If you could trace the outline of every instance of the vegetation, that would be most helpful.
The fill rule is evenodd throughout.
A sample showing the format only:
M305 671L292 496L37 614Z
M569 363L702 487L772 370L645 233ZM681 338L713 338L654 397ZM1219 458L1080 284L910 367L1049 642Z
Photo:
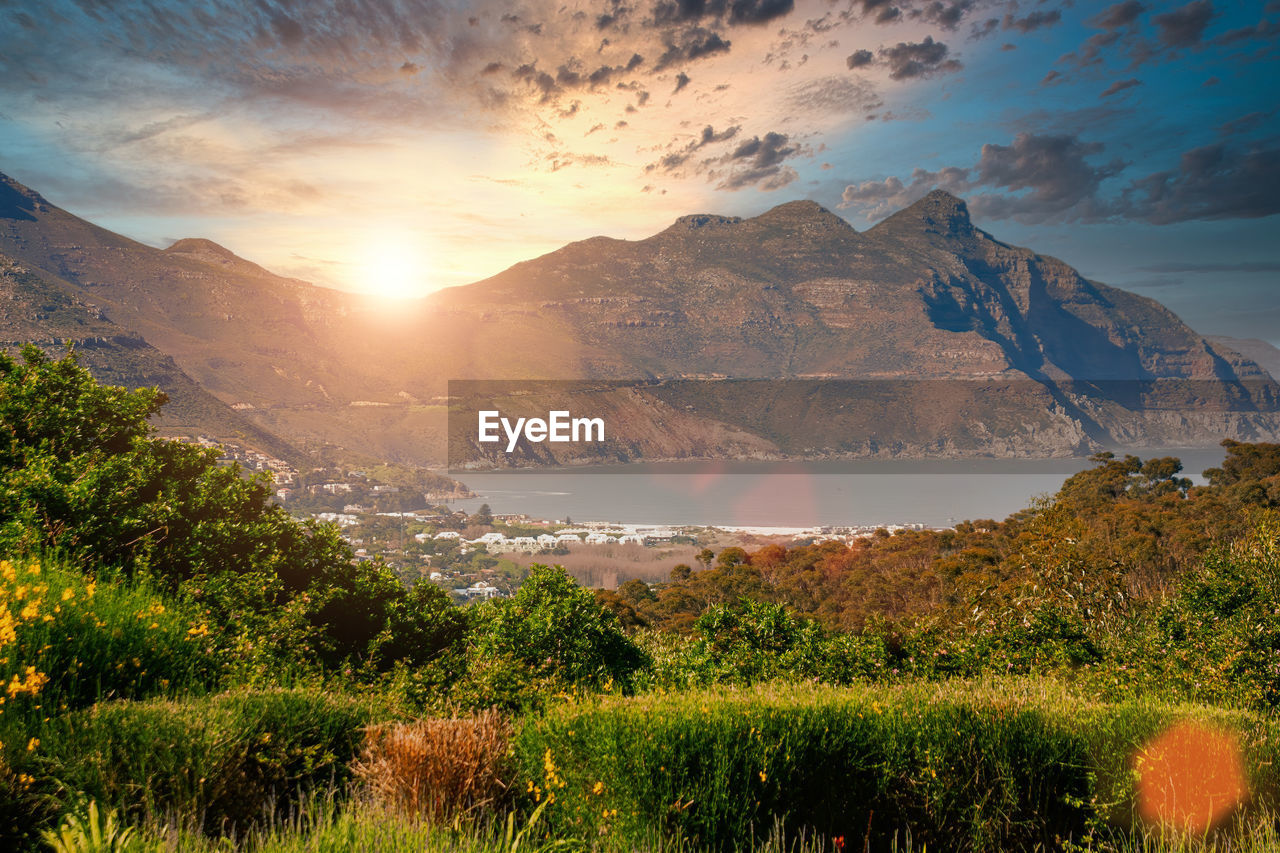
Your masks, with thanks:
M659 585L630 580L613 592L582 590L559 567L535 566L513 597L459 609L429 583L407 588L379 561L357 562L332 528L295 521L267 500L267 481L218 465L207 451L154 438L146 424L163 395L97 385L70 355L55 361L28 347L20 360L0 355L0 846L19 849L415 849L414 844L465 849L756 850L1174 850L1195 842L1261 850L1277 838L1276 707L1280 700L1280 445L1228 443L1225 463L1196 488L1173 460L1100 455L1054 497L1002 521L972 521L951 530L878 534L855 543L704 550Z

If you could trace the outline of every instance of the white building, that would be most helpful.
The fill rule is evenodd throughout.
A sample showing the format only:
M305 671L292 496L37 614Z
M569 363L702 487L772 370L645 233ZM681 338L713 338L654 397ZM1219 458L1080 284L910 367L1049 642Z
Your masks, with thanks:
M492 598L501 596L501 592L495 587L484 581L479 581L466 588L455 588L454 592L468 599L479 599L486 600Z

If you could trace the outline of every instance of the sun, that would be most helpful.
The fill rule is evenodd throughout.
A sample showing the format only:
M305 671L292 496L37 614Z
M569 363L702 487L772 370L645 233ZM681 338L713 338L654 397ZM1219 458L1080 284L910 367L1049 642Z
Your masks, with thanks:
M385 237L371 241L367 249L362 271L363 285L366 292L381 297L396 299L404 299L422 296L427 291L428 271L426 254L411 236L402 234L391 238Z

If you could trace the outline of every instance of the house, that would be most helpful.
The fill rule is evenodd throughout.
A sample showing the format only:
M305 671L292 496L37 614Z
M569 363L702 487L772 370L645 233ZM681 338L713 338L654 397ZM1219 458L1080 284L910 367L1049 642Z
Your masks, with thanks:
M470 600L475 599L487 600L488 599L502 596L500 590L485 581L478 581L467 587L454 589L453 592Z

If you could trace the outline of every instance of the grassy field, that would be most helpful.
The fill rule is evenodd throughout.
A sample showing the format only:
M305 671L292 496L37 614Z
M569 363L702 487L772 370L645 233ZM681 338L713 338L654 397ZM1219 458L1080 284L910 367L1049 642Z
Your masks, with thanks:
M458 851L517 853L523 850L698 851L1084 851L1279 850L1274 811L1278 722L1264 715L1195 705L1096 702L1049 678L846 688L784 684L623 697L567 698L541 715L512 723L497 714L433 723L366 724L387 709L315 691L241 691L189 701L103 702L71 717L40 746L43 769L85 796L60 824L68 838L108 829L107 815L131 831L125 845L71 846L73 850ZM1243 784L1234 796L1215 781L1214 733L1228 733L1237 746ZM1191 771L1156 754L1160 734L1180 725L1204 735L1182 755ZM1144 821L1144 810L1170 808L1159 792L1175 785L1183 825ZM443 795L434 808L423 807L432 792Z

